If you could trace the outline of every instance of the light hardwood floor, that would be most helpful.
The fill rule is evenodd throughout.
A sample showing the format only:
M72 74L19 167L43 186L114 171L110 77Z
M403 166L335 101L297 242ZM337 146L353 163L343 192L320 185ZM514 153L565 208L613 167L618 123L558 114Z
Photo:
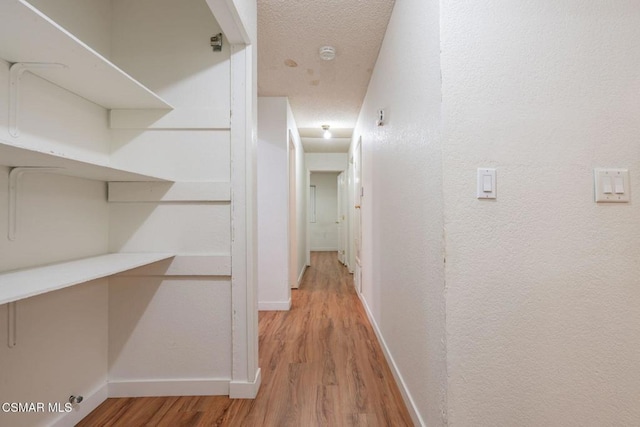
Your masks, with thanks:
M288 312L261 312L259 318L259 345L262 386L255 400L230 399L222 396L133 398L108 399L78 425L82 427L107 426L264 426L268 427L293 426L411 426L412 422L382 353L381 349L353 286L352 277L338 261L336 252L314 252L299 290L292 290L292 309Z

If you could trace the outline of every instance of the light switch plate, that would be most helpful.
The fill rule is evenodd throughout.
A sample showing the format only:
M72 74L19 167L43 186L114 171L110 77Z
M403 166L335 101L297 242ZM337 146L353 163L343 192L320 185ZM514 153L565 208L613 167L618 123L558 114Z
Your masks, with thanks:
M594 185L595 201L599 203L628 203L630 200L630 190L629 173L628 169L612 169L598 168L594 170Z
M477 199L496 199L497 195L496 174L496 168L478 168L477 173Z

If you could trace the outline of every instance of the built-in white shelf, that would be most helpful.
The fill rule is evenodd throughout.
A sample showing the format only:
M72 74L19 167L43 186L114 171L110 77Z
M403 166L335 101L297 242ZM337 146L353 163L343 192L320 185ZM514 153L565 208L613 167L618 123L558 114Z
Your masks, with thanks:
M22 0L1 0L0 5L0 58L12 63L37 63L62 64L65 68L34 68L29 71L84 98L108 109L171 109L172 106L52 20L33 6Z
M20 146L15 144L0 140L0 166L15 167L35 167L58 168L55 172L64 175L109 182L128 182L153 181L168 182L168 180L159 177L142 174L126 170L111 167L107 165L90 162L71 158L51 152L46 152Z
M13 271L0 274L0 305L43 294L112 275L167 259L172 258L175 254L153 253L115 253L39 267Z

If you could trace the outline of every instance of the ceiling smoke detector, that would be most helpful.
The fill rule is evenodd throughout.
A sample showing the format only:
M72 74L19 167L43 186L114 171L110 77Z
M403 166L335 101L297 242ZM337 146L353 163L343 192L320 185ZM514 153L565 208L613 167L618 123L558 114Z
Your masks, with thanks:
M336 51L334 47L330 46L324 46L319 49L319 55L322 60L329 61L334 59L336 55Z

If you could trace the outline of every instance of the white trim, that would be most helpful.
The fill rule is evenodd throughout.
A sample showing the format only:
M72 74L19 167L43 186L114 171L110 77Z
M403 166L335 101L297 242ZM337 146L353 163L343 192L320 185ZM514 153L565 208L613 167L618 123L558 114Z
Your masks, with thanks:
M307 265L303 265L302 269L298 278L297 284L296 288L298 288L300 285L302 281L304 274L305 273L308 266Z
M117 381L109 382L108 387L108 397L148 397L171 396L198 396L221 395L229 395L229 379L206 379L175 380L149 380Z
M289 311L291 306L291 298L287 301L269 301L259 302L258 307L259 311Z
M55 421L51 425L51 427L66 427L75 425L79 422L106 400L109 397L108 392L108 384L105 383L90 394L83 396L83 400L81 404L75 406L73 411L62 415Z
M331 248L324 247L320 247L322 248L311 248L311 251L314 252L337 252L339 248L335 247L329 247Z
M418 426L426 426L426 424L418 412L417 407L397 366L377 324L363 295L358 291L358 295L362 303L366 313L382 348L385 357L395 379L414 424Z
M253 382L237 382L231 381L229 385L229 397L232 399L254 399L256 396L260 387L261 381L261 371L259 367L255 374Z
M249 381L258 368L258 314L257 291L257 239L256 192L257 182L255 174L256 170L256 133L254 127L254 112L256 93L254 82L254 51L252 46L235 45L231 46L231 106L233 113L231 124L231 232L232 282L231 286L232 324L232 381L237 382Z
M311 265L311 241L310 226L307 220L305 225L306 237L306 265L309 266ZM307 201L307 209L310 210L310 185L311 171L306 167L307 198L306 203ZM306 155L305 157L305 164L306 162Z

